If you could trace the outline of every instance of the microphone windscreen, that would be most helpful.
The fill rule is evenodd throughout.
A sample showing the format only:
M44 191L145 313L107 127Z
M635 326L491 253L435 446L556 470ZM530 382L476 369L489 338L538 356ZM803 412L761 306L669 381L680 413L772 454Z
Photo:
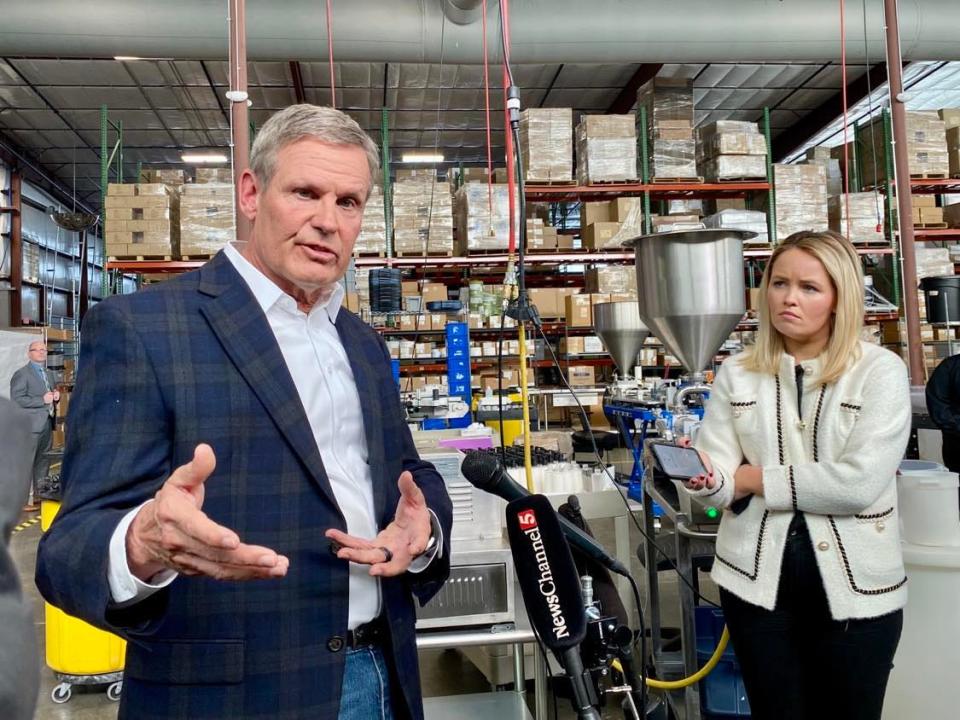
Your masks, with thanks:
M512 554L521 591L531 623L546 646L555 652L565 650L580 643L586 634L586 616L578 574L557 516L548 499L542 495L532 495L509 502L506 509L506 521Z
M461 473L472 485L484 490L493 484L500 466L498 459L494 453L468 452L461 465Z

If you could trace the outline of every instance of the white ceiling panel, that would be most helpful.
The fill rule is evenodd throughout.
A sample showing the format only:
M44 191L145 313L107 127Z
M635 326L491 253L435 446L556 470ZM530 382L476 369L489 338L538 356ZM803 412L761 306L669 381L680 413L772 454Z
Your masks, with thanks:
M794 91L780 104L780 108L802 111L807 111L812 110L836 95L838 91L831 89L800 88Z
M28 59L7 59L8 63L15 66L33 85L75 85L84 86L92 84L101 85L129 85L131 82L129 74L124 70L122 63L112 60L88 60Z
M267 62L260 61L248 63L248 85L275 86L290 86L291 80L288 62Z
M516 65L512 67L514 81L522 91L528 88L545 88L549 87L554 78L561 69L562 65ZM489 80L491 88L502 88L502 72L500 62L489 63Z
M553 88L548 97L550 107L569 107L599 111L605 111L616 98L620 91L619 89L595 89L585 88L575 89Z
M28 129L32 128L51 129L68 129L67 124L51 111L45 110L19 110L7 112L0 114L0 128L21 128Z
M771 107L777 104L793 91L785 89L770 90L754 89L694 88L695 107L702 110L735 110L743 108L753 110L754 114L766 107Z
M184 96L184 102L181 104L191 107L196 107L200 109L219 109L217 99L209 87L185 87L179 89L180 93ZM226 90L225 86L224 88L217 88L221 95L220 99L224 107L228 107L229 103L223 95Z
M93 86L81 87L73 86L43 87L41 91L51 104L58 108L83 109L98 109L102 105L106 104L111 111L123 109L148 109L148 104L140 90L134 87L115 87Z
M37 94L26 86L0 85L0 107L31 109L39 109L47 107Z
M589 88L612 87L621 88L627 84L637 69L638 65L619 65L603 64L587 65L565 64L557 77L554 88Z

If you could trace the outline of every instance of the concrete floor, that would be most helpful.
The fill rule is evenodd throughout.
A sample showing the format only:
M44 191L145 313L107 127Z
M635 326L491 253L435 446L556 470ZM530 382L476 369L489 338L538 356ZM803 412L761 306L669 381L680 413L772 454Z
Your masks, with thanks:
M76 688L69 703L58 705L51 700L51 690L58 683L44 661L44 604L33 582L37 544L41 533L39 523L14 534L11 544L12 555L19 569L26 596L32 600L41 661L40 674L41 678L36 720L112 720L117 714L117 704L108 700L102 687L94 689ZM456 650L431 650L420 653L422 683L424 697L430 697L485 692L491 689L482 673ZM664 625L677 627L679 619L679 605L677 601L677 579L670 573L661 573L661 585ZM604 522L594 522L592 527L599 540L608 547L614 547L612 521ZM632 563L632 570L644 593L644 571L634 555ZM576 717L567 701L560 700L558 716L565 719ZM711 597L716 594L708 578L702 578L703 591ZM631 527L631 545L636 548L642 538L635 528ZM617 718L623 716L612 708L606 708L604 718ZM528 692L528 705L533 708L532 693Z

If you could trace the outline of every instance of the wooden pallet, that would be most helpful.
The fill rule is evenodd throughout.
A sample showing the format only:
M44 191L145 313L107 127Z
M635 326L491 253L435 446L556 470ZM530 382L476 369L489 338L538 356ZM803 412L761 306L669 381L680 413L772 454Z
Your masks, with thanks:
M642 181L639 179L615 180L593 180L588 183L586 187L603 186L610 186L631 185L640 183Z
M372 251L365 251L363 252L354 252L353 256L357 258L385 258L386 256L385 251L374 252Z
M916 230L941 229L948 229L948 224L944 222L941 223L914 223L912 227Z
M157 260L160 261L170 261L173 259L171 255L163 255L148 254L144 255L135 255L113 256L108 256L108 262L137 261Z
M526 178L524 180L525 185L553 186L560 187L569 187L578 185L578 181L573 179L569 180L541 180Z
M653 177L650 182L653 184L676 184L699 183L703 183L705 179L701 176L696 176L694 177Z
M729 177L712 179L708 179L707 182L715 182L721 184L732 183L755 182L767 182L767 177L751 176L753 177L739 177L733 178Z
M858 242L854 240L852 243L856 248L868 250L873 249L881 250L884 249L888 249L892 246L887 242L878 243L876 242Z
M945 173L911 173L910 178L913 179L949 179L949 174Z
M413 251L407 252L399 251L395 252L395 257L399 258L448 257L452 257L453 253L451 249L446 251L430 251L425 253L420 251Z
M468 256L502 255L508 253L508 247L502 247L504 248L492 249L465 249L464 254ZM554 252L552 249L545 252Z
M217 253L211 253L207 254L201 254L181 255L180 259L184 261L207 261L214 258Z

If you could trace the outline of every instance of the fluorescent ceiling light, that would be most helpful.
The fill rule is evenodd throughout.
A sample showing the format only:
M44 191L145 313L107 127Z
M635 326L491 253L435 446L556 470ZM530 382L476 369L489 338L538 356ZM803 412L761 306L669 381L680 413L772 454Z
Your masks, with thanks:
M440 154L412 153L405 153L402 157L402 163L440 163L444 161L444 156Z
M138 61L144 59L136 56L114 56L114 60L123 62L126 61Z
M189 164L216 164L229 162L227 155L220 153L184 153L181 157L182 161Z

